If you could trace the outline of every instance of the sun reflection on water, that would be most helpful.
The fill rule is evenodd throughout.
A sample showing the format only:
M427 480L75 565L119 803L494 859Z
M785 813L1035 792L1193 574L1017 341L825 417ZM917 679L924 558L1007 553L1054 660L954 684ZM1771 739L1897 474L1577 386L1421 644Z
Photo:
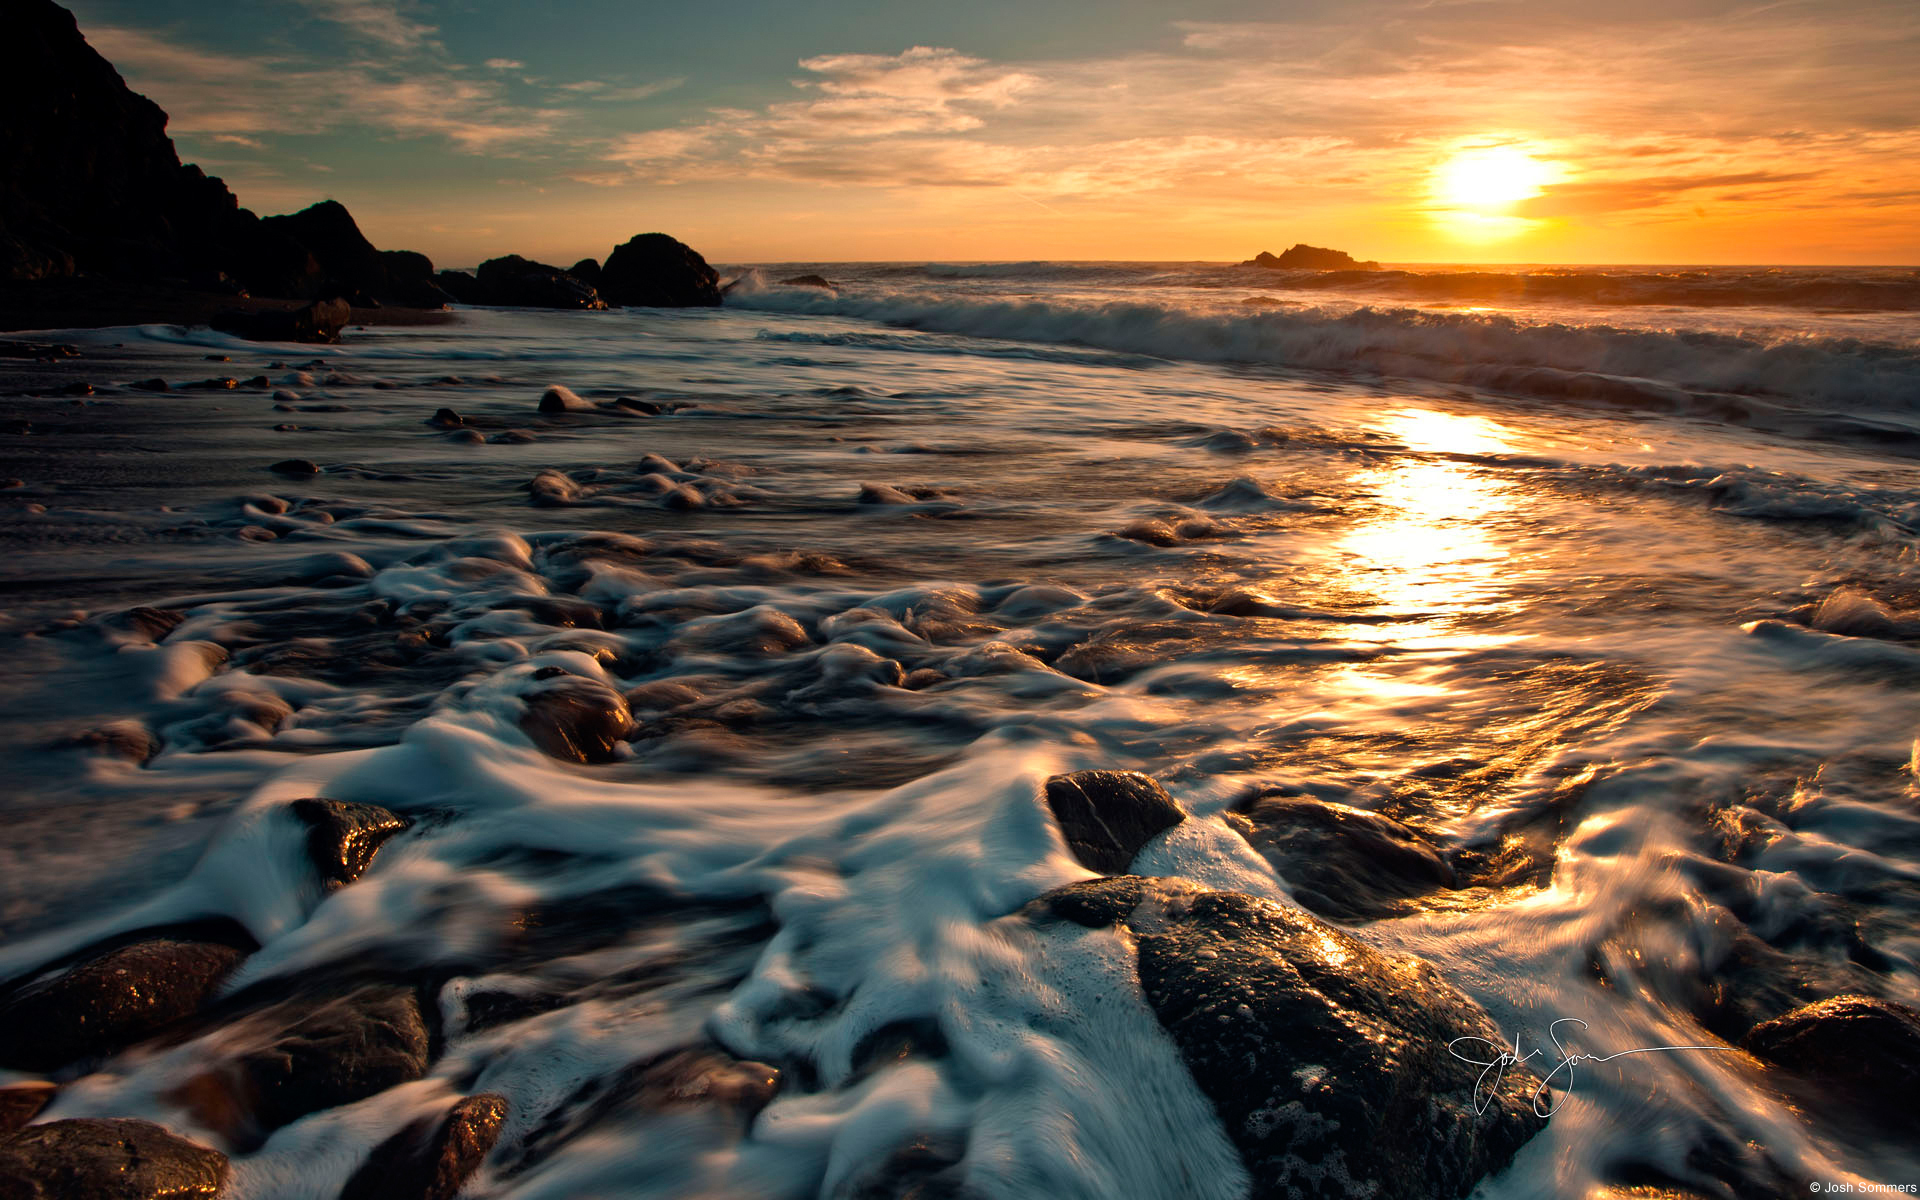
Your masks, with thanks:
M1340 538L1335 549L1345 559L1352 587L1370 594L1384 607L1429 611L1442 618L1486 609L1505 574L1510 553L1492 526L1513 507L1508 487L1479 466L1444 456L1492 454L1512 448L1504 428L1489 419L1406 407L1383 415L1380 428L1412 452L1362 469L1351 482L1372 497L1357 525Z

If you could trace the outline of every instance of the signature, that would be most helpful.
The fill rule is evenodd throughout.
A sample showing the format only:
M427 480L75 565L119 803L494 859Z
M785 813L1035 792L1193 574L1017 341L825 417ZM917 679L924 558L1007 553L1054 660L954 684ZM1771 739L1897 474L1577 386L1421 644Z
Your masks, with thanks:
M1572 1093L1576 1065L1580 1063L1603 1063L1633 1055L1693 1050L1730 1051L1731 1047L1707 1045L1670 1045L1639 1047L1602 1055L1570 1052L1560 1039L1559 1028L1564 1025L1577 1025L1584 1031L1588 1023L1577 1018L1561 1018L1549 1025L1549 1038L1561 1059L1534 1090L1531 1101L1534 1112L1542 1118L1551 1116L1564 1098ZM1486 1038L1470 1036L1454 1039L1448 1043L1449 1052L1457 1059L1483 1068L1475 1087L1475 1112L1482 1115L1492 1102L1510 1067L1526 1063L1547 1052L1545 1046L1523 1053L1518 1039L1510 1050ZM1474 1053L1493 1053L1491 1058L1472 1057L1456 1048L1462 1043L1476 1043L1485 1048ZM1550 1084L1564 1072L1566 1077L1560 1096L1550 1094Z

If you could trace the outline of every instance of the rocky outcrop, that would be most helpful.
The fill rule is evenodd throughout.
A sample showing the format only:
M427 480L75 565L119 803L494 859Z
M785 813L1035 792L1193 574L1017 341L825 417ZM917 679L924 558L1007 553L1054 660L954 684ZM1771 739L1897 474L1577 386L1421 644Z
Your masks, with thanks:
M387 294L389 278L386 261L381 252L367 240L346 208L336 201L326 200L289 215L262 218L262 228L305 247L314 264L314 277L290 282L281 294L314 295L346 295L358 292L370 296Z
M609 304L654 307L716 307L722 302L716 273L696 251L662 232L638 235L613 250L601 268L601 290Z
M1241 894L1210 891L1185 881L1124 876L1072 885L1043 896L1025 910L1036 921L1124 931L1135 945L1143 994L1248 1166L1255 1200L1293 1196L1389 1196L1409 1200L1464 1197L1484 1175L1502 1169L1545 1121L1532 1108L1538 1079L1516 1066L1480 1085L1483 1068L1450 1054L1449 1043L1468 1037L1461 1053L1491 1061L1505 1042L1485 1012L1419 959L1386 955L1306 913Z
M55 1085L43 1082L28 1082L0 1088L0 1136L24 1127L50 1104L58 1089Z
M597 260L590 257L580 260L567 269L567 274L585 283L598 289L602 282L602 268Z
M1301 243L1293 246L1277 257L1263 250L1254 258L1239 265L1278 269L1327 271L1336 270L1380 270L1378 261L1357 261L1345 252Z
M454 1200L467 1178L478 1168L497 1140L509 1107L505 1096L487 1093L462 1099L443 1117L418 1120L376 1147L343 1189L340 1200Z
M49 1072L71 1063L114 1053L200 1011L247 954L245 950L232 944L167 937L136 942L99 953L53 975L26 983L0 1002L0 1066L39 1072Z
M573 277L557 267L529 260L517 255L510 255L483 261L477 272L477 302L485 305L569 309L599 309L607 307L593 287Z
M479 281L474 275L463 271L441 270L435 276L433 282L435 286L449 295L454 302L465 304L478 304L482 303Z
M229 1173L228 1159L220 1152L176 1136L151 1122L127 1119L75 1119L30 1126L0 1141L0 1197L10 1200L210 1200L220 1194Z
M1136 772L1089 770L1051 778L1045 784L1045 799L1072 854L1089 869L1107 875L1124 873L1143 845L1163 830L1184 821L1184 813L1156 781Z
M1307 797L1269 796L1252 803L1238 827L1285 881L1293 898L1317 914L1337 919L1371 918L1395 912L1397 901L1457 886L1456 872L1430 841L1405 825L1382 814Z

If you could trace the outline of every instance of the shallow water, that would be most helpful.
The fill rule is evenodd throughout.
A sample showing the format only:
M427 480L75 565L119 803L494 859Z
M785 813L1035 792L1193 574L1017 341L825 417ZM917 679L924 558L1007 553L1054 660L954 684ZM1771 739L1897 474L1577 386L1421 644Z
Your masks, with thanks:
M1128 993L1126 955L1097 939L1059 944L1007 918L1036 894L1087 874L1065 851L1038 795L1048 775L1091 766L1146 770L1194 817L1135 866L1287 901L1289 887L1226 820L1252 790L1283 790L1388 812L1452 851L1521 854L1529 869L1355 927L1374 946L1420 953L1531 1046L1557 1017L1586 1019L1591 1047L1726 1043L1702 1024L1698 993L1748 935L1859 990L1920 1001L1920 818L1916 818L1920 337L1910 305L1827 313L1789 307L1515 302L1496 315L1394 307L1395 280L1330 307L1255 308L1288 282L1196 270L822 267L839 291L781 287L762 269L718 311L464 312L451 327L359 330L341 348L267 348L170 326L74 334L96 396L7 400L31 431L4 435L9 573L5 872L0 874L0 972L15 974L106 932L207 915L236 918L263 943L234 986L346 962L441 972L446 1048L425 1081L292 1124L235 1165L240 1196L332 1196L369 1145L455 1089L507 1094L513 1114L474 1195L850 1195L893 1149L918 1139L964 1147L966 1180L982 1196L1239 1195L1245 1172L1149 1011ZM1487 1196L1580 1196L1631 1179L1920 1181L1913 1147L1837 1120L1742 1053L1721 1049L1594 1065ZM783 1064L791 1083L744 1135L685 1114L625 1113L555 1145L542 1123L587 1081L706 1033L738 1055ZM323 897L301 880L286 800L311 794L387 805L418 820L354 886ZM638 733L594 766L556 762L519 727L529 700L575 676L626 694ZM50 1116L143 1114L212 1141L170 1094L205 1047L129 1052L64 1090ZM115 720L147 729L161 747L144 765L55 744ZM547 386L659 405L661 415L536 412ZM563 995L567 1002L501 1026L474 1027L472 996ZM123 386L152 374L179 382L267 373L272 388L146 395ZM182 611L186 621L156 644L104 618L138 604ZM935 1029L940 1052L869 1062L875 1033ZM404 661L374 653L402 619L422 634ZM479 438L424 423L452 406ZM305 478L266 469L292 456L323 468ZM574 913L531 939L528 912Z

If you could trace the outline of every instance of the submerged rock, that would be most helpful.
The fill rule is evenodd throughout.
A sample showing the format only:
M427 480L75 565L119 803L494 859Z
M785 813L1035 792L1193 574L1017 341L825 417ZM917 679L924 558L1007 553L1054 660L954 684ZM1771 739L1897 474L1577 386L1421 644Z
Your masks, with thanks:
M616 760L616 748L632 731L632 716L620 692L598 681L574 675L560 675L543 682L541 689L525 697L526 710L519 725L542 751L554 758L583 763L604 763Z
M52 1071L70 1063L114 1053L200 1010L247 954L242 948L217 942L156 938L108 950L50 977L29 982L0 1002L0 1065L38 1072Z
M1154 779L1135 772L1091 770L1050 778L1045 785L1045 797L1070 851L1086 868L1110 876L1125 872L1141 848L1157 834L1183 821L1186 815Z
M249 1016L244 1024L262 1035L185 1084L173 1098L187 1105L204 1124L220 1130L239 1144L252 1146L266 1133L313 1112L353 1102L423 1076L428 1062L429 1036L422 1010L412 988L375 984L333 997L291 999Z
M830 290L834 290L834 285L823 276L809 273L787 278L777 282L782 286L802 286Z
M1208 891L1186 881L1125 876L1072 885L1039 898L1026 910L1034 918L1125 930L1135 943L1142 991L1247 1164L1255 1200L1296 1196L1379 1196L1410 1200L1463 1197L1483 1175L1502 1169L1545 1121L1532 1108L1537 1078L1512 1067L1487 1090L1477 1090L1482 1068L1454 1057L1448 1043L1464 1038L1460 1053L1490 1061L1505 1041L1486 1013L1419 959L1384 954L1311 915L1238 893Z
M1878 1106L1887 1112L1912 1112L1913 1097L1920 1088L1920 1014L1902 1004L1858 995L1834 997L1804 1006L1752 1029L1741 1042L1750 1053L1820 1082L1834 1086L1862 1105Z
M339 1200L453 1200L466 1180L480 1165L497 1140L509 1107L505 1096L487 1093L461 1099L443 1118L426 1118L415 1122L376 1147L362 1167L348 1181Z
M228 1159L220 1152L176 1136L158 1125L138 1119L86 1119L56 1121L28 1127L0 1140L0 1196L8 1200L194 1200L216 1197L225 1185L229 1170Z
M412 822L382 807L318 798L305 798L292 801L292 813L308 826L307 848L309 856L329 892L356 881L364 872L385 840L409 828Z
M717 307L721 302L717 273L696 251L664 233L649 233L636 236L612 251L601 268L601 287L608 304L661 307Z
M1241 832L1284 879L1297 902L1321 915L1337 919L1373 918L1396 910L1392 902L1457 886L1454 869L1431 842L1405 825L1380 813L1305 797L1276 796L1259 799L1246 814Z

